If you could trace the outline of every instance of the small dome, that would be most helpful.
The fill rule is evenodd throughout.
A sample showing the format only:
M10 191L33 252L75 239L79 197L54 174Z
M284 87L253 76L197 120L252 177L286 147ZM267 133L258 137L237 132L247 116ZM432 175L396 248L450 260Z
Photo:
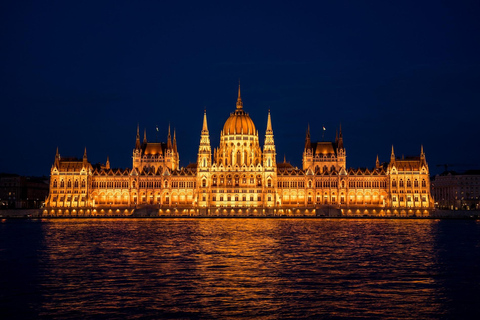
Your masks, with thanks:
M225 123L223 129L223 135L234 134L242 134L240 133L246 134L255 135L255 126L252 120L249 115L242 110L237 109L236 111L232 113Z

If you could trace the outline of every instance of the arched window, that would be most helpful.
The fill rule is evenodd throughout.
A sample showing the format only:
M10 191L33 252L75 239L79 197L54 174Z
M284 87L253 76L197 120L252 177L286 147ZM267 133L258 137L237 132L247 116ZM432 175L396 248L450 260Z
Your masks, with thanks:
M206 179L202 179L202 187L206 187Z
M412 185L411 186L411 182L408 178L407 183L407 187L411 187Z
M422 187L426 187L426 182L424 178L422 181Z
M399 185L400 187L404 187L404 183L402 179L400 179Z
M74 187L77 188L78 188L78 180L75 180L74 183Z
M311 188L312 188L312 182L310 179L308 182L308 187Z
M396 180L392 180L392 187L396 187L397 185Z
M418 181L416 178L414 181L414 187L418 187L419 185Z
M53 183L53 187L55 187L56 189L57 185L57 180L54 180Z
M86 184L85 180L82 180L81 187L84 188L85 188Z
M164 181L164 187L167 188L168 188L168 181Z
M71 180L68 180L67 185L68 188L71 188L72 184L71 185Z
M272 186L272 182L271 179L268 179L267 182L267 186L270 187Z
M212 185L215 186L217 185L217 177L215 176L213 176L212 181Z

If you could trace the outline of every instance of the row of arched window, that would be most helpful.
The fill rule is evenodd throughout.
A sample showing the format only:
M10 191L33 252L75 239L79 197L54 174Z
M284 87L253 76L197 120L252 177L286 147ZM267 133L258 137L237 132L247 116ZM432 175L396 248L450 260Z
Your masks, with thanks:
M72 180L69 179L66 184L67 188L72 188ZM79 186L79 182L78 180L74 180L73 185L74 188L78 188ZM65 182L62 178L60 181L60 188L64 188L65 186ZM58 187L58 183L56 179L53 182L53 187L56 188ZM86 182L87 181L83 180L81 182L81 187L84 188L85 188L86 184Z
M403 179L400 179L398 184L400 188L405 186ZM412 187L412 183L410 179L408 179L406 183L407 188L408 187ZM414 187L419 187L419 182L416 178L413 183ZM394 180L392 180L392 187L397 187L397 182L394 178ZM426 187L426 180L424 179L422 179L421 183L422 187Z

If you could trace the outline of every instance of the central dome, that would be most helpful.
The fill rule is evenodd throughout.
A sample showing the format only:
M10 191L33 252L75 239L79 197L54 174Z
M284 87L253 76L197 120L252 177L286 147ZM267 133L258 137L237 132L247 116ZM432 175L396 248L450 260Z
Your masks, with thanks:
M223 128L223 135L243 134L247 134L254 135L256 131L255 126L252 120L248 114L243 109L243 105L240 94L240 87L239 85L238 97L235 112L231 113L229 118L226 121Z

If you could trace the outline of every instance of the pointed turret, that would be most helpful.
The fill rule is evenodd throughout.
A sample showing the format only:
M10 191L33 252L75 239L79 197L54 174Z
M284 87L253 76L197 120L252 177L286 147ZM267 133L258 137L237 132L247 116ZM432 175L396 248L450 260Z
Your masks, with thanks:
M144 135L143 144L147 144L146 127L144 130Z
M396 161L395 160L394 148L392 144L391 157L390 161L392 162Z
M86 146L84 150L83 161L83 165L86 166L88 162L87 155L87 151Z
M423 145L421 145L421 149L420 158L423 163L426 164L426 157L424 152Z
M202 126L201 135L198 153L197 160L197 164L198 172L207 171L211 163L211 149L208 129L207 122L206 110L204 110L203 124ZM214 149L214 160L216 155L216 151Z
M276 164L276 152L275 148L273 131L271 119L270 110L268 111L267 126L265 137L264 147L263 150L264 166L266 170L275 170Z
M308 123L308 125L306 133L305 146L305 150L310 149L311 147L310 131L310 127Z
M110 168L110 163L108 155L107 158L105 167L108 171Z
M141 149L140 137L139 130L139 125L137 122L137 133L136 138L135 149L139 150L140 149Z
M172 148L171 136L170 129L170 123L168 129L167 145L167 149L171 150Z
M340 123L339 130L337 146L339 149L343 149L344 148L343 143L343 137L341 124Z
M376 162L376 168L378 169L380 166L380 164L378 155L377 153Z
M55 158L54 165L56 167L60 166L59 165L60 159L59 149L58 151L58 147L57 145Z

